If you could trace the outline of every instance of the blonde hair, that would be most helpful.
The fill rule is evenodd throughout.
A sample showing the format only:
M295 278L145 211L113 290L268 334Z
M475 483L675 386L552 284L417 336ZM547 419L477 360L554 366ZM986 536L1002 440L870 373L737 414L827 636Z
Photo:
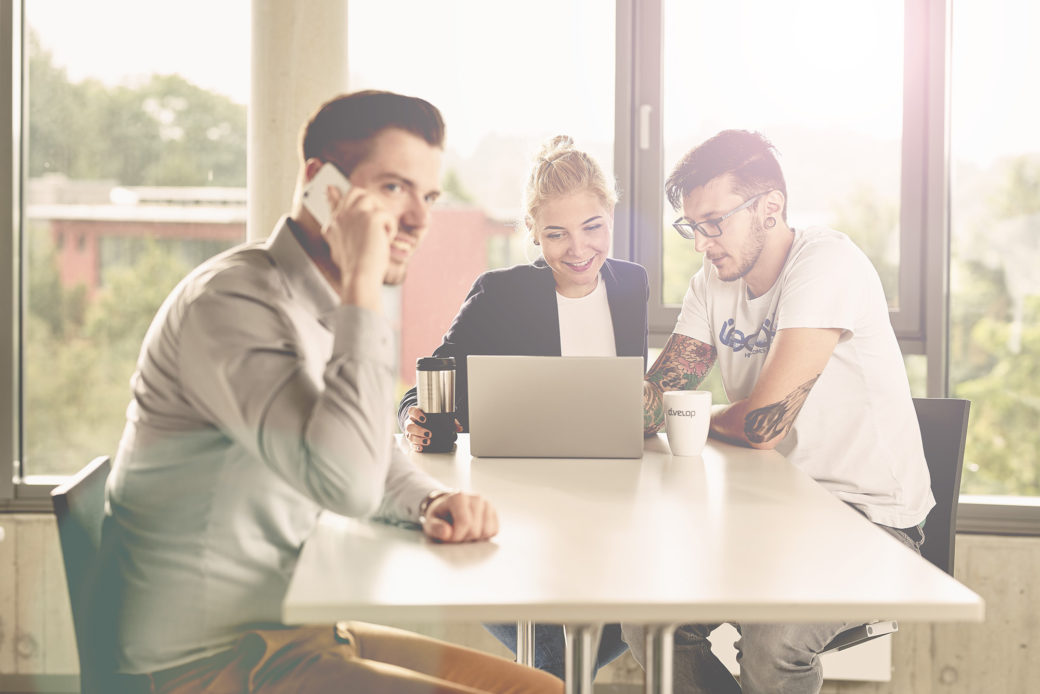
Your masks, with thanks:
M532 221L539 208L551 199L577 192L589 192L596 196L605 207L612 208L617 201L618 195L614 182L608 180L599 164L586 153L574 147L573 139L566 135L558 135L545 144L537 156L524 191L523 200L524 218L518 225L523 231L532 232Z

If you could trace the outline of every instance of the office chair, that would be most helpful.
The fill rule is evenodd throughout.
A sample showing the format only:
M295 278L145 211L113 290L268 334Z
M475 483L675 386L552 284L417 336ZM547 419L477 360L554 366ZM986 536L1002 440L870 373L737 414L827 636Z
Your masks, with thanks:
M102 547L103 525L109 521L105 516L104 488L111 464L108 455L93 460L72 478L51 492L65 568L80 666L80 685L82 694L98 694L114 692L146 692L150 687L146 677L115 674L115 620L118 592L114 578L114 555L108 541Z
M936 504L928 514L925 530L925 540L921 547L922 556L936 566L952 576L954 571L955 532L962 469L970 405L970 400L947 398L914 398L914 404L920 427L925 456L931 479L931 487ZM821 653L842 650L898 630L898 624L893 621L877 621L847 629L836 636Z

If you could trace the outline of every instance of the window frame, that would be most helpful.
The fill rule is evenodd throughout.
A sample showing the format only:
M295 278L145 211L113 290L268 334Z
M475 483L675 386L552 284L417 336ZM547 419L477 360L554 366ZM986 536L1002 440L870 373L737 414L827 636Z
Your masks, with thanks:
M919 272L924 254L922 235L901 230L926 230L926 148L922 146L928 126L930 93L920 87L926 77L919 68L930 45L910 39L921 34L920 15L927 12L927 3L905 2L903 127L901 167L900 256L897 307L889 313L904 353L921 354L925 353L924 278ZM665 221L662 216L664 162L662 149L663 45L663 0L649 0L637 3L619 3L618 26L622 26L621 4L629 5L628 25L634 27L632 51L634 64L631 108L627 111L632 115L631 177L634 206L642 211L639 223L643 229L662 229ZM663 281L663 241L659 233L638 233L628 243L634 260L647 268L651 286L650 316L651 344L663 345L678 317L679 305L664 303L661 298ZM636 219L629 217L630 229L636 229Z
M927 356L927 395L940 398L948 393L948 351L950 231L949 206L949 95L952 0L905 0L904 119L903 123L899 307L891 316L903 353ZM615 212L614 255L645 264L655 296L660 296L662 276L661 235L642 231L662 228L663 156L661 134L663 1L659 0L616 0L615 171L623 194ZM0 474L0 511L50 511L49 493L55 478L22 479L18 474L22 449L21 412L22 393L20 344L23 303L20 286L24 252L21 247L22 161L24 150L24 0L0 0L0 86L3 102L0 126L10 135L0 153L0 215L9 220L11 233L0 234L0 255L10 281L0 283L0 305L9 306L11 319L0 321L0 440L16 474ZM957 529L962 532L1040 535L1040 504L964 496L961 501ZM674 325L679 309L652 299L649 309L650 346L662 347Z
M21 135L22 51L22 8L20 0L0 0L0 59L0 101L0 130L9 134L0 153L0 215L7 220L10 233L0 234L0 259L5 269L0 275L10 279L0 284L0 304L8 308L10 319L0 321L0 441L5 459L11 462L11 474L0 474L0 509L14 507L18 498L23 496L23 485L14 483L19 472L21 430L19 413L21 396L19 347L21 312L19 297L21 258L20 248L21 224L20 160L22 149Z
M952 20L952 0L904 0L903 136L901 148L900 255L898 308L889 312L903 354L926 355L928 397L946 397L949 392L949 376L950 172L950 79ZM629 259L646 266L651 286L649 314L651 347L663 347L678 318L679 307L662 303L663 253L661 237L664 163L662 142L663 0L618 0L617 27L630 27L629 37L618 35L618 106L615 162L622 190L631 192L619 204L615 219L616 248L626 248ZM1040 535L1040 499L1037 504L979 498L963 494L959 505L958 532ZM630 99L622 102L622 89ZM623 54L630 65L621 65Z

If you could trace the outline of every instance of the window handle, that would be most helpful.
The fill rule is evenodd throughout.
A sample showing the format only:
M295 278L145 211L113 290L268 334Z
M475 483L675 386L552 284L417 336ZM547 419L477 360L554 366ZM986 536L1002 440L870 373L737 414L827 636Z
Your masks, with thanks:
M650 150L650 118L652 111L652 106L648 104L644 104L639 106L639 148L642 150Z

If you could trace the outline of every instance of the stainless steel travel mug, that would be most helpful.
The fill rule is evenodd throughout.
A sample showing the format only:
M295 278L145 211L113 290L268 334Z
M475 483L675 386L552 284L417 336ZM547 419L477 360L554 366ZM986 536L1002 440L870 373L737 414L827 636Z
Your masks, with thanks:
M452 450L457 437L455 426L455 358L422 357L418 359L416 365L416 379L418 399L418 407L426 414L426 422L422 424L431 431L430 444L425 447L426 452L448 452Z

